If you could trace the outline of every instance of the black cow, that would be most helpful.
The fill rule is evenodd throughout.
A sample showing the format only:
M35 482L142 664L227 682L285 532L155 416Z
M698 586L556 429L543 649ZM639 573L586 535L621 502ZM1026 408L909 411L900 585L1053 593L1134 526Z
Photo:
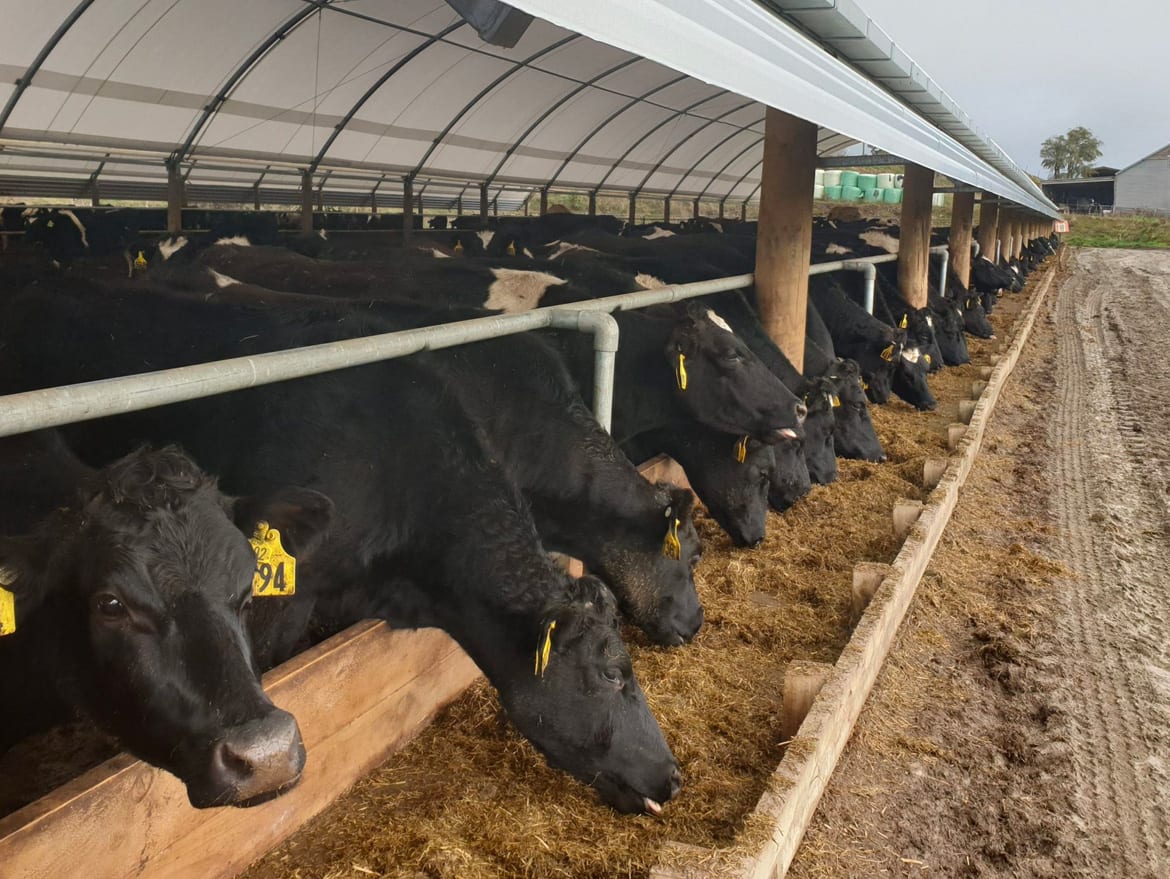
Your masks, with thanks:
M796 369L760 324L755 306L748 297L754 298L754 290L746 294L735 291L710 297L709 301L762 361L805 404L804 436L800 447L809 479L819 484L827 484L836 480L838 476L834 440L835 422L832 401L835 394L831 383L825 378L808 379ZM805 481L795 473L797 485ZM777 461L777 468L782 470L782 463Z
M669 455L682 467L692 488L711 515L737 546L756 546L765 539L769 498L775 467L772 446L747 437L737 437L721 433L691 422L679 422L635 437L623 445L632 460L642 461L661 453Z
M185 783L192 806L255 805L296 785L306 755L294 717L274 707L261 688L242 620L248 616L257 561L248 542L262 520L280 531L286 550L307 561L331 519L331 502L315 492L285 488L257 498L229 499L185 455L173 448L137 450L96 473L80 463L55 435L37 433L0 440L0 535L0 580L15 596L16 631L0 639L0 701L5 707L5 721L0 727L0 751L27 735L82 714L136 756L175 774Z
M401 627L438 626L452 634L494 684L512 721L553 764L593 787L617 810L657 812L680 788L680 771L646 703L619 635L615 600L594 576L571 581L545 554L526 505L443 380L419 364L401 359L75 426L69 430L90 455L102 455L141 436L182 441L232 491L250 491L290 481L325 489L338 505L330 537L298 574L297 594L280 608L280 618L253 629L256 650L265 663L285 658L300 642L313 611L326 631L371 615ZM24 384L58 384L239 354L251 354L355 335L353 329L298 316L293 320L246 307L176 298L159 289L117 290L79 284L70 289L38 290L5 308L3 377Z
M857 362L867 386L866 393L873 402L884 403L889 399L895 363L901 353L905 338L904 332L881 322L850 300L834 279L827 275L814 275L809 278L809 302L830 334L834 351Z
M889 274L895 273L894 264L879 265L875 288L874 315L886 324L900 328L906 332L905 348L919 350L929 373L941 370L945 365L934 327L934 319L930 309L913 307L902 297L896 283L890 279Z
M810 298L806 311L806 331L804 361L805 373L819 375L832 382L835 399L830 401L834 417L834 451L842 457L880 462L886 458L870 417L864 379L857 363L849 358L837 358L831 336Z

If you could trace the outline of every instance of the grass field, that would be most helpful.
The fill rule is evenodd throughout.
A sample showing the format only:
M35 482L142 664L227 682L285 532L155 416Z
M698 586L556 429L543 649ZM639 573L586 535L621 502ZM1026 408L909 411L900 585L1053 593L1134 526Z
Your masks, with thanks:
M1170 248L1170 218L1142 216L1115 217L1079 216L1070 216L1070 232L1065 238L1066 243L1078 246L1138 249Z

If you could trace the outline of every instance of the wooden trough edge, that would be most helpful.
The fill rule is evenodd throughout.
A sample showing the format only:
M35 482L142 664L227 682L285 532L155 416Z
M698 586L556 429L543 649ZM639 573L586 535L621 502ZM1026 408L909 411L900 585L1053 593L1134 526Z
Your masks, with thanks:
M1021 319L1017 321L1009 349L999 356L962 437L958 440L949 463L874 596L774 772L753 813L772 825L772 833L755 856L673 842L665 843L657 865L650 872L651 879L727 879L783 879L848 740L959 497L959 491L972 468L994 406L1021 353L1055 275L1055 266L1050 266Z
M0 874L5 879L39 879L70 874L83 864L87 879L231 879L320 812L342 793L420 733L439 710L459 696L481 673L455 642L439 630L396 631L377 621L362 621L264 674L264 688L275 704L296 716L308 754L301 784L283 796L251 809L222 808L198 810L189 805L183 784L172 775L122 753L0 820ZM657 456L638 469L648 479L687 485L681 466L666 456Z

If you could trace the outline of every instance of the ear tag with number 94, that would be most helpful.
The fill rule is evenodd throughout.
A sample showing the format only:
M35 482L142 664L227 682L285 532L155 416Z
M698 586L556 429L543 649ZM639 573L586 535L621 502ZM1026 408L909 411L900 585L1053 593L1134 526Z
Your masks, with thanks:
M254 575L252 593L254 597L292 596L295 592L296 559L286 552L281 543L279 531L269 527L267 522L260 521L257 525L254 535L249 541L255 553L257 563Z

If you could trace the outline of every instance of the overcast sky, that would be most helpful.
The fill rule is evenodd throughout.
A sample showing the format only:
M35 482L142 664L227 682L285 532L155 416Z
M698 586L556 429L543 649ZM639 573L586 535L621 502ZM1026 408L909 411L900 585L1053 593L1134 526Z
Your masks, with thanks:
M1043 178L1049 173L1040 166L1039 149L1042 140L1082 124L1103 141L1101 164L1122 168L1170 143L1170 0L1118 0L1108 3L1079 0L936 0L932 4L907 0L855 0L903 50L923 68L1018 165Z

